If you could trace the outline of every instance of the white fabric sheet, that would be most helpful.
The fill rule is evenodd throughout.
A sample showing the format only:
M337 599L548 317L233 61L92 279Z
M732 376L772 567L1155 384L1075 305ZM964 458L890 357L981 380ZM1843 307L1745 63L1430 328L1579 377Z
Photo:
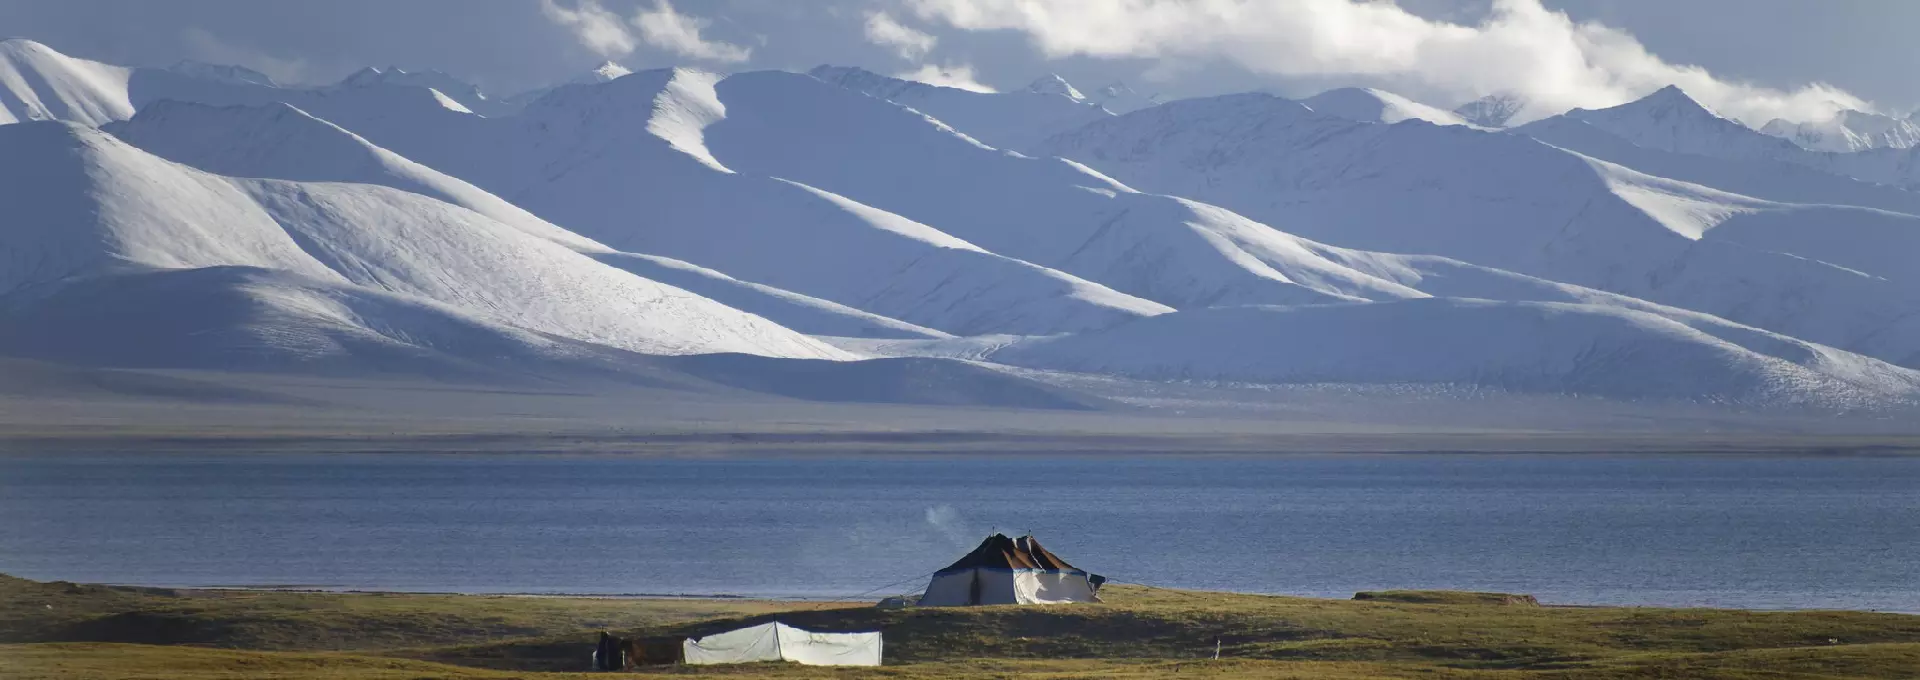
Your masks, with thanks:
M1083 602L1098 602L1097 597L1085 573L1030 570L1021 570L1014 573L1014 590L1018 604L1057 604Z
M774 622L694 639L687 639L683 644L683 658L685 663L694 665L772 661L790 661L807 665L881 666L883 646L881 633L817 633Z
M937 574L933 577L919 602L918 606L954 606L1012 604L1056 604L1099 601L1086 573L1077 571L1054 571L1030 569L1009 570L1005 569L978 568ZM978 601L972 599L977 587Z

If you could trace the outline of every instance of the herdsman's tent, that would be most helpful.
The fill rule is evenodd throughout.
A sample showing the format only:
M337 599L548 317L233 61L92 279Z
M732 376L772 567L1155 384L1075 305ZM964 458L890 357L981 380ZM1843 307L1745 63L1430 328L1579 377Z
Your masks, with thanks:
M880 666L882 656L882 636L880 632L846 633L817 633L774 622L712 635L698 639L688 638L683 645L683 661L688 664L715 664L772 661L789 661L809 665Z
M1097 591L1106 578L1075 568L1050 552L1029 535L1014 539L1001 534L993 534L973 551L953 564L935 573L924 594L918 602L918 606L958 606L1004 604L1049 604L1098 601Z

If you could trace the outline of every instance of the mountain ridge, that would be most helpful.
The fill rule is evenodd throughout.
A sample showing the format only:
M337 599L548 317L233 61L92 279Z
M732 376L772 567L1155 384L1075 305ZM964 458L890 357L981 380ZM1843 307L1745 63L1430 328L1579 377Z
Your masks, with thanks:
M0 357L136 370L251 371L512 384L620 384L744 398L1061 408L1150 407L1177 392L1343 384L1353 394L1418 394L1449 400L1493 393L1746 409L1860 413L1913 407L1919 394L1919 290L1903 256L1920 246L1920 195L1903 186L1905 149L1819 153L1727 120L1672 86L1616 108L1574 111L1509 128L1526 102L1496 95L1448 112L1378 90L1339 88L1299 102L1256 93L1162 102L1117 85L1089 91L1051 74L1020 92L975 93L826 65L808 73L601 68L567 82L499 100L440 72L368 68L330 87L284 87L255 71L201 64L131 69L70 58L35 42L0 45L0 81L11 118L73 119L0 125L0 197L12 210L0 259ZM1133 392L1114 403L1086 397L1076 386ZM1886 121L1842 115L1858 132Z

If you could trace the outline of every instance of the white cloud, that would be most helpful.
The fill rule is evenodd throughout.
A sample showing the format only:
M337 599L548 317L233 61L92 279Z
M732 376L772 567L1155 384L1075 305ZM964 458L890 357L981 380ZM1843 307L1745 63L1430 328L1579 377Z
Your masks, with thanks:
M996 90L977 81L973 68L966 64L953 64L943 65L925 64L912 71L895 74L893 77L935 85L991 94Z
M673 54L691 59L729 63L743 62L751 57L751 48L704 38L701 33L711 24L705 19L680 13L666 0L656 0L651 8L643 8L627 19L601 5L598 0L578 0L569 8L554 0L541 0L541 11L550 21L570 29L583 47L603 57L615 59L631 54L643 43Z
M615 13L602 7L596 0L581 0L571 9L561 6L553 0L541 0L542 14L552 21L571 30L582 46L598 55L611 59L622 57L632 53L637 47L637 40L629 31L624 21Z
M708 20L677 13L667 0L657 0L652 10L640 10L631 20L645 42L661 49L689 58L728 63L743 62L750 58L752 49L726 42L705 40L700 33L711 24Z
M1579 23L1532 0L1494 0L1490 15L1477 26L1434 21L1407 12L1391 2L1345 0L904 0L919 17L968 30L1014 30L1023 32L1048 56L1124 57L1197 62L1225 60L1258 74L1294 77L1376 78L1410 90L1407 94L1461 101L1498 90L1525 94L1533 107L1522 115L1537 117L1576 107L1596 108L1620 104L1672 83L1719 112L1756 124L1777 117L1800 121L1827 118L1839 107L1872 109L1864 100L1818 82L1788 91L1721 79L1697 66L1671 64L1654 55L1628 33L1597 23Z
M937 42L934 36L899 23L889 14L883 11L868 12L865 27L865 34L868 40L874 44L894 49L901 58L908 61L918 62L930 52Z

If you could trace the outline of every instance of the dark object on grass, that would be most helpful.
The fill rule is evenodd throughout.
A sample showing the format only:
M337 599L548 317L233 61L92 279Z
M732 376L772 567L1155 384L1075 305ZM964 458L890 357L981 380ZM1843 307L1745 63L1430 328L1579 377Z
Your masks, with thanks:
M602 630L599 636L593 656L593 671L607 671L624 670L627 666L626 653L627 645L625 641Z
M628 669L641 666L660 666L677 664L683 662L683 639L676 637L631 638L627 640L625 650Z
M1533 595L1487 592L1425 590L1392 590L1388 591L1366 591L1355 593L1353 600L1422 604L1533 606L1541 606Z

